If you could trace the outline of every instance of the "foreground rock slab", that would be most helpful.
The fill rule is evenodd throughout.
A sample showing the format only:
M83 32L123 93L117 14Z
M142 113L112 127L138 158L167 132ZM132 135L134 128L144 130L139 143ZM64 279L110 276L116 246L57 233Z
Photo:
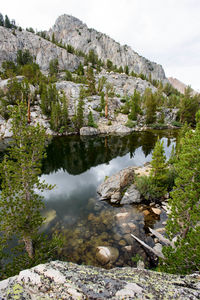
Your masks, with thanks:
M200 295L200 284L199 275L184 276L174 275L132 268L117 268L109 270L102 269L90 266L81 266L71 263L56 261L40 265L31 269L22 271L19 275L0 282L0 299L76 299L157 299L199 299Z

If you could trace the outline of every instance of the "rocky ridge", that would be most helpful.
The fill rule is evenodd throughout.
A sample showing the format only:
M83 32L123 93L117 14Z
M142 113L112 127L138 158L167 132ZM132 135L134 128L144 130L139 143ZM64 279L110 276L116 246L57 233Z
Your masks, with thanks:
M176 78L170 77L168 79L171 85L181 93L184 94L185 90L188 86ZM196 91L192 89L192 94L194 97L194 95L199 93L197 92Z
M84 53L88 53L90 49L94 50L100 59L106 62L108 59L112 61L114 65L121 66L123 67L128 66L130 71L133 71L138 74L142 73L148 77L149 77L151 73L151 78L156 80L160 80L164 83L168 82L163 69L161 65L152 62L141 56L133 50L129 46L125 45L122 46L111 38L105 34L99 32L94 29L87 28L87 25L78 19L72 16L64 14L57 18L54 26L49 30L48 34L52 37L54 32L55 39L71 45L76 49L81 49Z
M105 62L109 59L113 62L114 65L125 67L128 66L130 71L133 71L138 74L142 73L148 77L151 75L152 79L160 80L164 83L168 82L163 69L161 65L152 62L141 56L126 45L122 46L107 35L99 32L93 29L90 29L78 19L74 17L65 14L59 17L56 21L54 26L46 33L51 39L54 32L55 41L62 41L66 45L72 45L75 49L80 50L86 54L88 53L90 49L93 49L100 59ZM57 57L60 69L67 69L71 71L77 68L80 62L83 62L83 57L70 53L65 49L33 33L23 30L21 31L17 29L8 29L0 26L0 38L1 42L0 47L0 66L4 60L16 61L17 51L27 49L29 50L42 70L47 70L49 66L49 62Z
M33 268L28 270L21 271L19 275L0 282L0 298L5 299L75 299L146 299L199 299L200 295L200 283L198 274L187 276L174 275L126 267L109 270L100 269L95 267L78 265L71 263L57 261L53 261Z

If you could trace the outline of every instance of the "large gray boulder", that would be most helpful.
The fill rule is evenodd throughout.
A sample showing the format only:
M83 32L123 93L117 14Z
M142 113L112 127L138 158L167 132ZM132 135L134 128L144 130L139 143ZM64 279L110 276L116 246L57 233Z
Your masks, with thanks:
M99 132L97 128L91 127L82 127L80 130L80 135L83 136L91 136L99 134Z
M113 203L119 203L122 197L122 193L124 189L132 183L134 178L134 167L128 167L115 174L108 178L98 187L97 191L100 196L101 201L102 200L110 200L112 204Z
M19 275L0 282L0 299L16 299L20 300L25 299L69 299L73 300L82 299L112 299L116 300L121 299L180 299L184 300L191 299L195 300L200 298L200 288L199 275L184 276L168 274L126 267L107 270L89 266L78 265L66 262L55 261L48 263L39 265L31 269L22 271Z
M120 204L127 204L140 203L142 201L140 192L137 190L135 185L133 184L130 186L129 186L120 202Z

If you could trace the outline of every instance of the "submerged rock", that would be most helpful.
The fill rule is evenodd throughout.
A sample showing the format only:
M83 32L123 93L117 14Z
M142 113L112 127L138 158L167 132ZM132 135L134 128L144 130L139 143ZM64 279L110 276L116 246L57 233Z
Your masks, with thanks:
M118 258L119 257L119 253L118 249L117 249L113 247L98 246L96 252L96 257L99 262L103 265L110 263L114 263Z
M200 298L200 291L199 274L186 276L174 275L127 267L123 268L116 268L107 270L90 266L78 265L66 262L54 261L49 263L39 265L31 269L20 272L19 275L0 282L0 299L7 299L70 299L74 300L81 299L153 299L191 299L195 300Z

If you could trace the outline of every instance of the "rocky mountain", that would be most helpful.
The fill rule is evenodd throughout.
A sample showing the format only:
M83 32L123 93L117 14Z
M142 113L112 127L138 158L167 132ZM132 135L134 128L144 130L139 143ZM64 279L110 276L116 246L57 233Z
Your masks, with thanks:
M57 19L54 26L49 30L48 34L52 37L54 32L55 39L71 45L76 49L81 49L83 52L88 53L90 49L94 50L100 59L106 62L108 59L112 61L114 65L121 66L123 67L128 66L130 71L133 71L138 74L142 73L148 77L151 75L152 79L160 80L166 82L167 82L164 71L161 65L152 62L141 56L126 45L121 45L105 34L99 32L94 29L87 28L87 25L78 19L72 16L64 14Z
M17 55L17 50L23 50L28 49L35 58L36 63L38 64L43 71L48 70L49 66L49 62L53 59L57 58L59 61L59 65L60 69L67 69L71 71L77 68L80 63L83 59L73 54L67 52L66 50L39 36L30 32L23 30L22 31L9 29L0 26L0 65L7 60L16 61Z
M168 78L168 79L171 85L175 88L181 93L182 93L183 95L185 90L188 86L179 80L175 78L171 77ZM192 95L194 95L198 93L199 92L197 92L193 90L192 91Z
M52 39L53 34L56 41L62 42L62 44L74 46L73 47L78 50L78 49L87 54L91 48L93 49L100 59L105 62L109 60L118 67L123 66L121 67L129 66L129 71L133 71L138 74L143 74L148 77L151 76L151 79L159 80L165 83L168 82L163 69L161 65L152 62L141 56L126 45L122 46L107 35L99 32L93 29L89 29L86 24L74 17L67 15L62 15L56 20L55 25L45 34ZM10 29L0 26L0 66L4 60L16 61L17 51L27 49L29 50L42 70L47 70L49 66L49 62L57 57L60 69L67 69L71 71L77 68L80 62L83 62L83 57L70 53L65 49L33 33L24 30L20 31L17 29Z

